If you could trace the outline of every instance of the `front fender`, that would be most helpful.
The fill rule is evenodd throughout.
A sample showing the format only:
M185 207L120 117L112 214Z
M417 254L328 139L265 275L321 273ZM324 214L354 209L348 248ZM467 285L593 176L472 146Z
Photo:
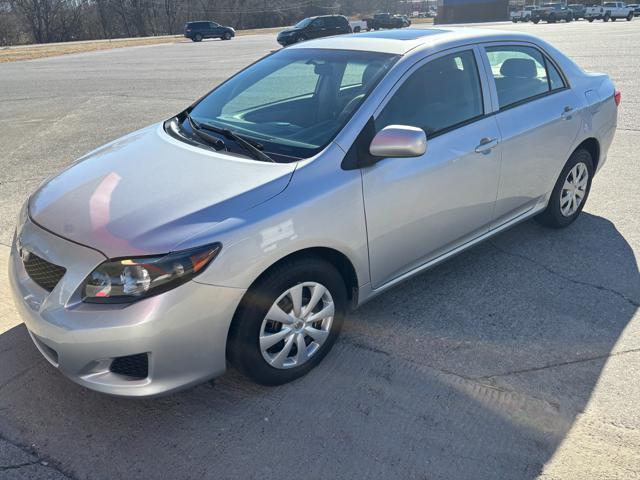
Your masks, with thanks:
M356 272L359 286L369 284L369 271L367 241L360 170L342 171L339 166L345 153L333 143L318 158L304 162L295 171L287 189L276 197L233 218L229 218L205 232L189 240L192 245L216 241L222 243L222 249L219 255L206 270L196 278L197 282L227 287L248 288L259 275L279 260L295 252L309 248L320 247L333 249L345 255L351 262Z

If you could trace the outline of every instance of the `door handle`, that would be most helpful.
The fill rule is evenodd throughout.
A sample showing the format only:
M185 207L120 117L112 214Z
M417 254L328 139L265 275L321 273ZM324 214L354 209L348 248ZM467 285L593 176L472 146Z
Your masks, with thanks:
M573 107L569 106L565 106L561 115L561 118L568 120L572 118Z
M485 137L480 140L480 144L475 148L475 152L485 154L489 153L491 150L497 146L499 142L497 138L491 138Z

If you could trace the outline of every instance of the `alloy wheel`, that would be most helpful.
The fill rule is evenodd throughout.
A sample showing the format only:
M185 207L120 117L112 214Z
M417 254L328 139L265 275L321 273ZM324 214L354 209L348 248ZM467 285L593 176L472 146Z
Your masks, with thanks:
M568 173L562 188L560 199L560 211L563 216L569 217L577 211L581 204L585 196L589 178L589 174L588 169L585 163L579 162Z
M297 367L304 364L315 355L328 338L333 322L335 310L333 299L328 289L320 283L314 282L304 282L290 288L280 295L272 305L264 318L260 329L259 340L260 350L265 361L274 368L285 369Z

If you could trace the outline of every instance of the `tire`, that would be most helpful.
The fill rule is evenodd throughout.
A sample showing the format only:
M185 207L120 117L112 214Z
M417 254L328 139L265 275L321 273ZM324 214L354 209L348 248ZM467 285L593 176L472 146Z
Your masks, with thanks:
M534 19L531 21L535 24L538 24L540 20L537 18L535 19Z
M631 12L631 14L630 12L626 18L627 21L631 21L632 20L634 16L633 12Z
M512 22L514 23L518 23L518 20L514 18L513 20L512 18Z
M614 22L618 19L615 17L611 17L611 21Z
M357 26L353 29L353 33L360 33L361 31L361 27Z
M564 228L571 224L580 214L588 198L594 173L593 160L590 153L585 149L580 148L573 152L563 169L555 185L546 208L544 211L535 217L536 221L543 225L553 228ZM565 182L571 183L569 179L577 171L579 174L582 169L579 165L583 165L587 173L586 183L581 191L583 195L578 202L577 207L572 211L571 199L568 204L561 200L572 197L568 190L567 195L563 195ZM567 210L563 212L563 204Z
M611 17L610 18L610 14L606 13L603 18L604 23L609 21Z
M222 37L222 41L223 40L227 41L231 39L232 37L230 32L225 32Z
M257 383L264 385L280 385L294 380L306 374L321 362L332 347L339 334L347 307L347 292L343 278L334 266L321 258L309 257L283 263L275 267L255 283L248 291L233 319L227 344L227 358L239 371ZM313 323L314 332L321 330L328 332L321 344L305 332L312 329L311 324L304 324L304 310L317 284L326 289L315 307L306 315L307 319L321 311L329 312L333 304L333 315ZM302 316L291 317L294 311L292 296L287 294L292 289L300 293ZM263 351L259 340L275 334L280 339ZM283 318L288 321L294 318L295 322L286 327L284 323L268 319L269 311L274 311L270 318ZM305 341L305 357L298 359L299 341ZM284 311L289 313L276 315Z
M203 38L201 34L199 34L199 33L195 35L192 40L194 42L198 42L202 41Z
M595 20L592 18L588 18L588 22L591 23Z

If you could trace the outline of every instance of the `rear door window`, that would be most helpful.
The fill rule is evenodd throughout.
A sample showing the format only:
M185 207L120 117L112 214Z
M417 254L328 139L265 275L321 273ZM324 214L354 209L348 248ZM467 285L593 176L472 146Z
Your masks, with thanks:
M550 79L547 72L546 61L542 53L537 48L513 45L506 45L485 48L495 83L498 97L499 107L503 109L565 86L556 68L549 64L552 69Z

